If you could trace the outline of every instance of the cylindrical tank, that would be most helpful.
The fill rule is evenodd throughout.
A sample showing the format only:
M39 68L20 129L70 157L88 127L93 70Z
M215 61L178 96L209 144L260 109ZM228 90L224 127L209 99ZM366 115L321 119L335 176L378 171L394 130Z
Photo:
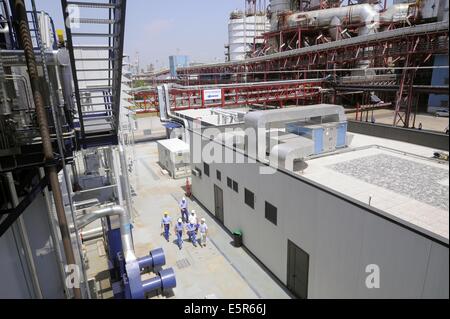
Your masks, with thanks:
M291 0L271 0L270 3L270 8L271 16L270 23L272 32L273 31L278 29L278 14L286 12L291 10Z
M248 52L251 50L254 43L259 44L264 41L261 39L256 39L254 38L260 36L264 33L269 31L270 27L266 15L262 14L247 16L233 12L230 18L229 25L229 39L230 61L241 61L245 59Z
M283 12L288 11L291 9L291 0L271 0L270 2L271 12L274 13L279 13Z

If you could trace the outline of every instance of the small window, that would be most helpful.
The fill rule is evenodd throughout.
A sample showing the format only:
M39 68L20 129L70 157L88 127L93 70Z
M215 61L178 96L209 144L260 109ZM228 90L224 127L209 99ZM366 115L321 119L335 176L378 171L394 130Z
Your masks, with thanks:
M253 209L254 209L254 193L250 191L247 189L245 189L245 203L250 207Z
M233 182L231 178L227 178L227 185L231 190L232 188L233 185L232 184Z
M277 208L269 203L267 201L265 204L265 218L271 222L275 225L277 225Z
M209 177L210 175L210 168L209 164L204 163L204 174Z
M235 181L233 181L233 189L237 194L239 191L238 183Z
M220 171L218 170L217 169L216 174L217 180L221 181L222 180L222 176Z

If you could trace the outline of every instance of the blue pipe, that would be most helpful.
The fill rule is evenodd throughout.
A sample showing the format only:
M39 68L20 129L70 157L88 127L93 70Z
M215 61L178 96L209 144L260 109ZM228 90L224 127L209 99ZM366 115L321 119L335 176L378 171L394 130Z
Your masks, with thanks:
M162 266L166 264L166 261L163 249L159 248L152 251L150 251L149 255L138 259L139 267L140 269L149 268L153 269L154 268L158 266Z
M143 282L142 286L144 293L155 291L160 289L164 291L164 290L171 289L176 287L176 279L174 271L172 268L168 268L170 269L166 269L159 272L157 277L148 280Z

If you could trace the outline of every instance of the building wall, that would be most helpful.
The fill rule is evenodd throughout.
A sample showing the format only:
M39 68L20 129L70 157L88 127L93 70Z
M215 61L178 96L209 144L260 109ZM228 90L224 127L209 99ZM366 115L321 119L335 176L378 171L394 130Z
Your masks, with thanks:
M27 209L23 214L36 267L43 296L46 299L58 299L65 298L64 291L64 284L61 279L55 251L51 241L49 225L44 197L40 194ZM11 227L4 236L0 237L0 298L5 299L26 299L35 297L33 290L29 271L24 256L18 252L23 250L20 241L16 244L13 232L13 227ZM18 232L15 237L19 238Z
M224 193L224 224L230 230L242 230L244 245L285 284L287 284L287 247L289 239L310 255L308 295L311 298L448 298L449 292L448 281L449 277L448 248L425 237L372 213L366 208L352 203L281 172L271 175L259 175L259 164L210 164L210 178L204 174L203 164L192 164L202 171L202 178L192 176L192 193L210 212L215 213L214 185L220 186ZM367 275L365 266L377 263L381 272L380 289L367 289L365 283ZM265 200L278 208L278 218L277 227L265 219ZM255 210L244 203L244 193L245 187L255 194ZM239 183L239 194L227 187L227 176ZM222 182L216 179L216 169L221 170Z

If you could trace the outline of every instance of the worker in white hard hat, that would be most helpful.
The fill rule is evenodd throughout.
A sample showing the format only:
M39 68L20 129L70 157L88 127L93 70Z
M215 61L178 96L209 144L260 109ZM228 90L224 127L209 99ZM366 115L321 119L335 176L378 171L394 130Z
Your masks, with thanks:
M188 222L189 215L188 212L188 205L187 201L185 197L184 196L180 202L180 207L182 220L185 222Z
M196 234L198 232L198 228L199 226L197 217L196 212L197 211L193 210L192 209L191 214L189 217L189 224L193 224L195 227Z
M197 247L196 227L196 226L193 222L193 220L191 220L187 225L187 233L189 237L190 240L195 247Z
M161 222L161 228L163 229L165 238L169 243L170 229L170 228L172 221L171 217L170 217L168 212L165 212Z
M180 250L182 249L183 239L182 239L184 231L184 224L182 219L180 218L179 218L176 225L175 226L175 233L177 237L177 243Z
M201 247L206 247L207 242L208 228L207 224L206 223L206 219L204 218L202 218L199 226L200 240L199 242Z

